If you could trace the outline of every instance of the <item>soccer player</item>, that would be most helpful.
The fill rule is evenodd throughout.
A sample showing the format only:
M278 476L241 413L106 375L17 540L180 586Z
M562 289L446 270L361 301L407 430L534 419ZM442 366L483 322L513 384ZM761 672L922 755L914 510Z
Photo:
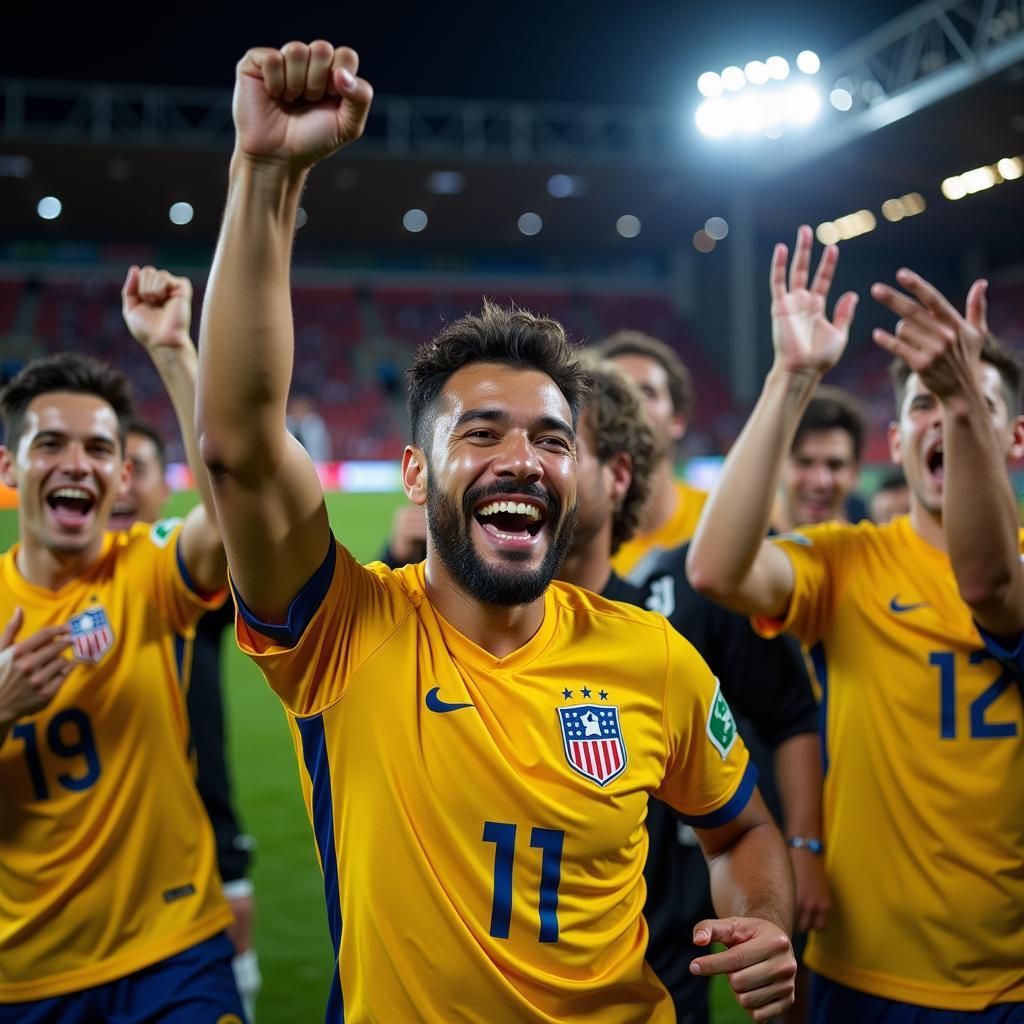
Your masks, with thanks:
M777 533L787 533L799 527L834 520L848 522L847 502L857 488L865 428L863 415L853 397L841 389L823 386L812 397L796 430L791 448L783 464L771 525Z
M725 973L754 1020L770 1019L790 1002L794 964L786 931L793 898L784 848L759 797L728 707L705 664L662 618L550 581L571 537L576 501L575 427L585 379L558 323L494 307L450 325L418 355L409 375L413 441L402 457L405 492L428 512L426 563L393 571L378 563L362 568L331 535L319 480L307 455L284 428L292 354L288 261L299 197L310 167L362 133L371 96L353 51L321 41L249 51L238 65L234 109L237 134L226 211L204 308L198 423L227 545L239 616L237 636L289 710L321 863L337 969L328 1000L327 1020L612 1021L667 1021L675 1017L669 996L643 961L642 884L647 798L656 792L700 828L720 919L705 919L694 928L699 946L721 939L730 949L693 960L694 973Z
M821 772L816 705L798 645L787 637L768 641L757 636L746 620L694 592L684 575L685 547L663 573L639 588L624 581L610 567L615 548L635 530L649 490L658 450L638 389L611 361L588 362L589 388L577 432L579 514L573 541L558 578L593 590L607 598L659 611L693 644L717 676L731 708L753 724L774 756L778 768L797 897L796 926L802 931L825 924L828 903L820 857L812 850L821 834ZM694 923L713 914L706 868L694 833L663 802L651 799L646 821L650 844L644 872L648 890L644 913L650 932L646 959L672 994L679 1024L696 1024L709 1021L708 978L689 973L689 962L701 952L691 941Z
M223 933L232 916L220 892L213 837L190 773L180 659L200 612L223 601L226 560L202 480L203 503L181 521L166 520L117 534L106 531L112 505L129 472L124 457L124 425L132 413L127 380L116 370L83 356L64 354L32 362L0 394L5 433L0 473L19 493L19 543L0 559L0 622L15 611L19 632L29 635L53 626L68 627L76 666L58 686L56 676L39 693L19 687L0 695L0 1023L156 1020L239 1022L243 1013L231 971L232 946ZM156 342L148 349L180 414L183 385L195 379L195 350ZM12 664L25 670L29 657L19 652Z
M634 536L620 546L612 561L617 574L631 583L642 584L649 578L653 566L667 552L678 548L691 539L707 494L677 478L675 471L676 454L693 416L695 393L692 378L686 366L671 348L659 340L637 331L621 331L606 339L593 349L596 354L615 363L635 381L645 398L647 413L654 428L658 450L649 499L643 510L639 528Z
M254 908L253 884L247 876L252 838L242 833L233 801L231 779L225 756L224 712L220 674L220 651L223 632L233 624L233 605L227 600L220 607L203 614L196 625L194 639L183 651L182 677L187 681L187 706L191 749L194 756L196 784L215 834L218 869L235 919L227 932L236 950L232 965L248 1019L252 1020L261 982L257 954L251 943ZM194 344L190 335L192 287L190 280L150 266L131 269L123 291L122 314L131 333L146 349L158 344L178 344L188 354L189 366L195 366ZM125 450L131 469L127 485L115 501L110 520L111 529L128 530L135 522L156 523L170 491L166 479L166 443L155 427L134 418L127 423ZM196 451L194 418L195 380L191 375L183 384L184 391L179 400L184 414L180 423L187 451Z
M754 411L729 456L691 546L688 569L695 587L750 615L767 636L788 629L813 648L826 710L825 859L834 909L825 928L811 935L806 960L816 975L812 989L812 1019L823 1024L866 1021L1011 1021L1024 1016L1024 959L1020 940L1024 899L1021 829L1022 783L1022 693L985 649L950 562L943 511L974 500L974 493L950 496L942 456L958 429L944 403L906 363L896 377L897 420L890 429L891 452L911 483L911 513L884 526L825 524L766 541L764 532L782 460L804 408L822 375L838 361L845 347L857 299L851 292L839 298L831 322L824 313L838 252L829 246L810 282L811 230L802 226L786 283L787 247L777 245L770 270L775 361ZM991 449L1004 457L1022 452L1021 420L1016 414L1019 368L993 343L987 342L972 382L973 430L986 439L977 411L984 407Z

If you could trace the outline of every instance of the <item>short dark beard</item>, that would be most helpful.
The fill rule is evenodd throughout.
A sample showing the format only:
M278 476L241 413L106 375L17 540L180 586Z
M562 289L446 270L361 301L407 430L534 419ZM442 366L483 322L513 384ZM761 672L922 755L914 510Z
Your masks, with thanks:
M480 602L502 606L514 606L528 604L541 597L557 573L570 549L577 517L577 504L563 514L558 499L537 484L492 484L486 487L472 488L464 495L461 509L453 499L434 485L432 475L428 472L426 509L429 535L438 555L457 585ZM508 571L490 565L481 558L475 547L470 532L474 516L473 511L487 496L512 495L538 500L548 512L543 529L554 530L542 563L536 570L516 569L515 564L531 557L529 551L508 551L505 557L510 564Z

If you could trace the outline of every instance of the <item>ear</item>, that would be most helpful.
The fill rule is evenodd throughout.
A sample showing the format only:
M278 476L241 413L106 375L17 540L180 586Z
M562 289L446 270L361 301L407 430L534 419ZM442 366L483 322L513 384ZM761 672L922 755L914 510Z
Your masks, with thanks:
M1011 425L1011 444L1008 453L1008 458L1015 462L1024 459L1024 416L1017 416L1013 421Z
M891 461L898 465L902 465L902 440L898 422L890 421L888 428L888 443Z
M633 463L632 456L626 452L618 452L605 462L603 467L609 474L609 496L615 509L619 506L627 494L632 483L633 475Z
M427 461L423 450L415 445L407 445L403 453L402 464L403 487L408 498L416 505L425 506L427 498Z
M17 482L14 470L14 453L7 446L0 445L0 478L7 487L17 489Z

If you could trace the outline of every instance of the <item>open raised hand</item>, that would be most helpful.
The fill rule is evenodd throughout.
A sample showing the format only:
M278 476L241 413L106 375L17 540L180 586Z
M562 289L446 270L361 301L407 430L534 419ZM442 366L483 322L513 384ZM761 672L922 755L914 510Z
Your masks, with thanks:
M904 360L930 390L941 399L961 392L966 385L977 379L983 346L987 332L987 281L980 279L974 282L968 293L964 316L933 286L911 270L902 267L896 274L898 283L908 291L908 295L881 283L873 284L870 294L900 318L893 334L877 327L873 332L873 339L881 348Z
M836 304L831 322L826 315L826 304L838 259L838 248L833 245L825 247L813 281L808 289L811 250L813 242L812 230L804 224L799 229L787 287L786 272L788 249L783 243L776 244L771 263L770 284L772 300L771 311L776 362L784 370L796 373L809 372L821 375L837 363L845 349L858 298L854 292L844 293Z
M263 47L250 49L238 64L232 110L237 134L236 152L251 158L283 163L294 169L308 168L362 135L372 99L372 87L357 75L359 59L355 51L345 47L336 48L324 39L310 43L291 41L279 50Z
M164 270L148 266L141 268L133 265L129 270L122 291L122 311L125 322L133 337L148 350L192 348L193 344L190 334L192 293L192 285L188 277L177 277Z

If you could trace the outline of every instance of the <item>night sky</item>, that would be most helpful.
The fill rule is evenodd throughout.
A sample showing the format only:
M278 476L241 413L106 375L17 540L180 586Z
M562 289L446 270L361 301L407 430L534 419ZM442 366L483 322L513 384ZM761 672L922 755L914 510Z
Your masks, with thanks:
M698 73L779 53L791 60L804 47L828 57L912 5L865 0L843 5L795 0L693 4L660 0L578 3L525 0L510 3L366 4L348 10L319 5L317 14L307 14L294 2L271 7L251 6L244 15L229 15L201 5L141 5L122 15L99 5L85 6L85 13L39 6L40 15L5 15L5 44L0 70L4 76L231 86L234 63L248 46L320 37L354 46L361 54L363 71L378 93L671 106L692 97Z

